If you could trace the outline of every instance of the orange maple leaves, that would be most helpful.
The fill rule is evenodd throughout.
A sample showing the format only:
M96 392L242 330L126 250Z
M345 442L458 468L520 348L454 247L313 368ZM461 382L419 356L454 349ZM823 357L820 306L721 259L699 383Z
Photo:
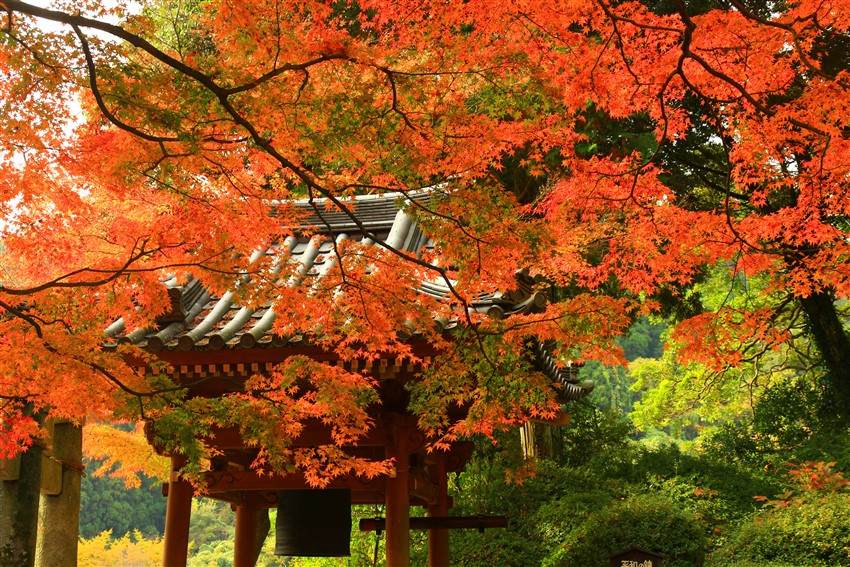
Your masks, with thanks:
M314 340L346 359L374 357L377 352L413 359L403 335L416 331L440 349L447 347L432 319L459 316L482 336L498 335L508 356L517 356L527 335L561 341L565 357L617 358L610 339L626 325L637 304L663 288L688 285L704 266L731 260L746 273L762 273L801 296L827 289L846 298L850 285L845 223L850 162L848 71L827 66L822 43L849 33L850 11L844 2L800 2L782 12L756 15L734 1L735 9L689 14L684 3L673 13L656 14L638 2L579 1L364 2L332 6L313 2L208 2L169 28L160 19L176 17L166 3L159 15L142 11L117 29L98 21L97 7L80 15L45 11L16 0L7 0L12 22L0 54L0 85L8 110L0 118L0 154L22 161L0 174L4 250L0 297L7 311L0 350L11 378L0 378L0 403L12 408L26 399L75 418L156 397L156 389L98 351L101 330L121 312L131 326L143 326L168 307L159 280L194 275L219 294L234 287L246 305L277 301L276 333L317 332ZM346 210L343 199L365 192L407 191L429 185L447 197L412 213L438 242L420 257L346 243L327 253L327 272L298 289L279 286L273 257L249 262L254 250L285 239L302 219L295 209L280 205L276 217L269 216L269 205L303 197L326 197L329 210ZM445 362L457 375L439 374L443 406L458 398L480 405L479 424L465 423L462 432L489 431L526 413L552 409L536 396L511 395L511 388L538 388L518 377L494 395L466 379L487 374L469 360ZM714 195L699 207L671 183L662 151L686 142L698 125L711 128L707 143L720 157L722 186L690 188ZM535 315L499 323L469 309L478 294L514 290L517 271L531 267L540 292L552 285L571 289L572 297ZM592 114L612 123L638 116L647 122L642 146L620 140L594 140ZM508 155L541 184L533 204L525 207L498 180ZM444 303L417 295L415 283L430 278L452 283L452 296ZM349 402L373 386L352 376L325 376L332 387L353 386L337 395ZM71 136L61 127L71 119L70 97L78 99L87 118ZM34 17L65 24L65 32L41 33ZM331 415L316 396L311 415ZM625 300L603 297L612 281ZM738 326L757 320L742 315L728 320ZM434 428L449 434L435 409ZM93 28L113 36L108 42L90 33Z

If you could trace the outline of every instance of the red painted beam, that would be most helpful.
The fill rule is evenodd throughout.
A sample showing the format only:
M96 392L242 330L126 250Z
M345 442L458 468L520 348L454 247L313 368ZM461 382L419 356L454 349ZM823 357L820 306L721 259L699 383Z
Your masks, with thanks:
M238 491L274 491L311 488L302 473L294 473L286 476L272 475L259 475L253 471L246 471L242 472L211 472L206 474L208 494L213 495ZM386 479L379 476L373 479L365 479L357 477L346 476L334 479L324 488L349 488L354 491L362 490L367 491L384 491Z
M330 427L323 424L318 420L307 420L300 435L292 441L292 447L311 447L323 445L334 445ZM237 427L213 427L209 437L203 438L206 443L220 450L230 450L247 448ZM385 446L387 441L386 432L381 426L376 426L356 441L356 446Z
M235 365L242 364L250 368L250 364L280 363L293 356L300 355L307 356L318 361L335 361L339 359L339 354L306 343L302 345L290 344L278 347L273 346L262 348L225 348L218 350L209 348L185 351L176 351L164 350L154 353L158 359L175 367L186 366L190 367L226 364ZM430 357L437 356L442 353L426 341L417 339L409 342L416 357ZM131 367L144 368L148 365L142 357L125 355L124 359ZM395 360L395 354L379 353L378 358Z

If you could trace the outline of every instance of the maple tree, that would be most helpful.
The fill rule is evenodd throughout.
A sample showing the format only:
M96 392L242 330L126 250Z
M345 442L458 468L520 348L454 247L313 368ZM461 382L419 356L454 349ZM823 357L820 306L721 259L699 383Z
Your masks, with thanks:
M276 301L275 334L305 333L344 359L369 358L379 352L414 357L398 330L405 324L446 353L413 390L413 405L427 431L448 439L516 423L530 414L551 415L557 406L547 383L521 361L529 335L558 342L563 358L620 360L612 340L636 314L653 311L699 277L705 266L725 262L735 274L766 278L766 292L785 296L768 309L740 306L687 319L681 325L682 357L730 367L794 339L782 314L801 308L841 404L850 404L850 349L834 301L847 298L848 79L849 6L843 1L663 3L589 1L463 2L164 1L129 8L119 3L60 3L47 9L20 0L3 0L4 26L0 36L0 123L2 250L0 365L0 455L24 449L37 431L26 407L61 418L155 418L197 463L204 451L189 440L219 423L251 422L245 433L264 448L261 457L278 468L293 460L309 471L341 458L340 471L377 472L329 450L319 457L286 452L304 416L334 419L339 442L358 437L371 425L364 407L375 401L375 385L363 376L297 359L247 384L245 393L217 400L183 399L180 386L160 376L140 376L127 367L121 355L146 356L124 345L115 353L101 349L104 329L120 314L130 327L144 327L169 307L163 278L196 276L219 295L240 282L236 298L249 306ZM309 198L318 213L349 210L345 200L362 193L408 192L431 186L435 199L408 209L438 243L436 257L407 254L390 246L338 249L336 266L311 286L278 286L277 281L296 277L297 266L275 266L273 257L251 260L256 248L285 238L301 213L284 204L294 198ZM529 268L553 299L542 312L493 320L469 308L477 294L516 288L516 272ZM416 294L417 282L439 278L453 291L449 303ZM434 318L460 318L464 328L451 349L432 324ZM290 386L308 373L319 394L300 399ZM446 411L455 402L470 407L468 419L450 423ZM271 415L278 424L272 432L261 427Z

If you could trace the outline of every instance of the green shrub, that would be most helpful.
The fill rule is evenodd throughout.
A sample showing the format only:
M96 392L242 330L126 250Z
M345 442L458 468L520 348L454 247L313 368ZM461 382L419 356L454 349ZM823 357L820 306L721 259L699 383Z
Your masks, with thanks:
M850 564L850 495L848 491L849 481L845 479L842 472L834 470L835 463L811 462L790 463L787 476L790 489L775 500L767 501L765 507L740 526L727 544L713 554L712 563L718 565L747 561L798 566Z
M556 548L567 538L572 531L582 525L590 515L604 509L615 500L607 491L590 488L591 489L579 489L575 492L553 501L543 503L530 520L535 527L543 545L548 549Z
M743 560L800 566L825 565L850 565L850 497L842 492L813 497L804 495L782 505L767 508L739 526L727 545L713 555L712 564L720 565L737 564Z
M563 567L580 565L584 567L608 567L610 555L631 547L639 547L666 555L665 566L670 567L691 567L703 564L708 544L702 527L698 525L692 514L680 508L666 496L655 494L643 494L615 502L596 514L590 516L579 526L571 531L560 547L553 552L543 564L548 567Z

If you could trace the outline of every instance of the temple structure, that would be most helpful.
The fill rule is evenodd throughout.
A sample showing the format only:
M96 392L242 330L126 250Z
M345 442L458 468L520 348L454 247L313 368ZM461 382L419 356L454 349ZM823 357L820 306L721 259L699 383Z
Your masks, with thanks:
M310 489L302 474L278 475L260 474L250 467L258 448L246 446L236 428L219 428L206 440L219 452L206 475L208 496L230 502L236 509L235 567L254 566L257 509L287 506L286 515L279 511L279 518L297 516L301 531L287 533L286 526L278 528L278 551L287 554L322 555L345 554L346 542L338 554L329 534L309 535L308 510L322 510L317 521L330 530L337 505L382 503L385 510L386 555L388 567L409 566L410 506L427 506L428 516L430 566L449 566L448 530L464 523L447 517L451 503L447 491L447 473L460 470L471 456L471 445L467 442L454 443L448 451L426 451L426 438L407 408L406 382L417 379L423 367L390 358L343 362L303 336L284 337L271 333L277 315L274 304L255 308L236 305L231 292L218 297L209 293L198 279L179 286L169 282L173 311L159 320L156 328L126 329L121 319L107 329L111 346L129 341L166 363L172 380L189 385L189 396L213 396L235 391L252 375L271 372L275 365L294 355L306 355L315 360L371 375L379 384L380 404L373 409L375 426L357 445L342 448L350 454L373 460L395 459L395 474L373 479L343 477L333 480L326 490ZM396 249L415 254L434 246L432 241L400 206L404 199L428 200L427 192L405 195L387 195L356 198L351 207L356 223L346 212L322 212L320 217L307 201L293 203L304 210L303 226L292 227L293 235L274 245L265 253L285 252L292 262L299 262L301 275L321 275L333 262L333 243L343 238L369 244L381 239ZM175 474L183 463L179 455L171 455L174 475L164 491L168 497L164 566L183 567L186 562L193 487ZM531 278L519 273L517 291L480 296L470 308L499 318L543 309L546 297L533 291ZM560 385L563 400L578 399L593 386L577 382L577 369L555 363L545 345L536 344L528 350L538 367ZM330 428L317 420L307 423L294 445L308 447L332 443ZM438 354L432 345L414 335L408 339L415 356L425 361ZM450 290L439 282L423 281L417 291L439 298L448 297ZM446 333L460 323L456 320L437 321ZM144 367L139 359L129 363ZM304 516L296 509L305 506Z

